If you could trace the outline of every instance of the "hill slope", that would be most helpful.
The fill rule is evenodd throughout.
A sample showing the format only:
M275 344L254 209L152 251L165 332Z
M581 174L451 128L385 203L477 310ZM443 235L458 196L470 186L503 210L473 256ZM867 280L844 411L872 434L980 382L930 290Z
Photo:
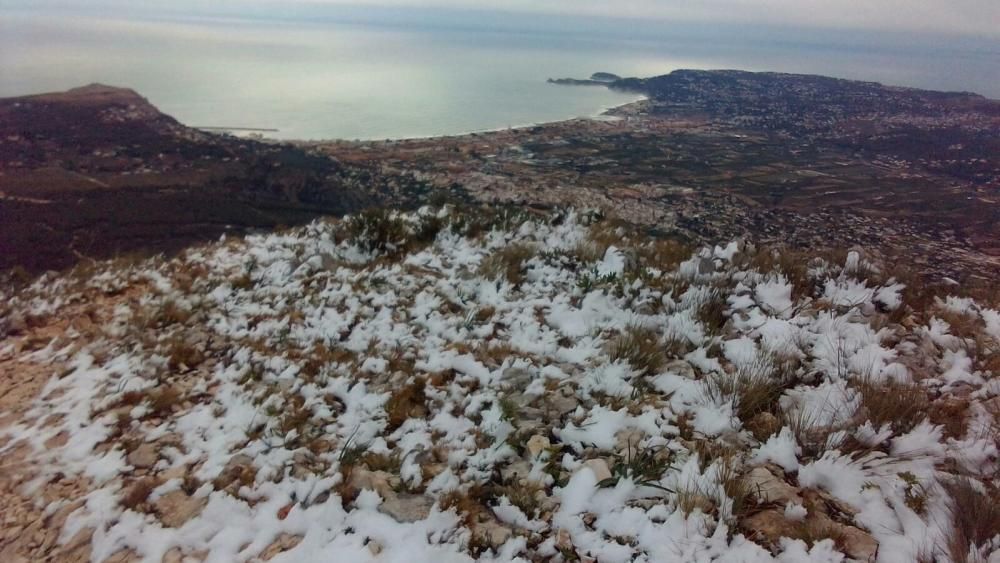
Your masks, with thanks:
M996 551L1000 522L996 500L1000 357L1000 314L995 303L920 292L855 253L806 259L742 245L697 249L641 238L619 224L587 213L559 213L546 217L426 209L410 215L374 213L190 249L173 260L102 264L64 276L46 276L6 298L6 338L0 344L4 523L26 531L0 540L0 557L122 560L349 560L464 561L468 559L830 561L906 561Z
M60 93L0 99L0 271L19 266L31 272L67 268L82 260L107 258L134 252L173 252L191 244L215 239L224 233L239 234L280 225L301 224L322 215L354 212L379 202L388 189L373 166L344 166L329 157L308 154L293 146L210 134L184 126L160 111L132 90L94 84ZM410 185L391 192L396 205L406 205Z

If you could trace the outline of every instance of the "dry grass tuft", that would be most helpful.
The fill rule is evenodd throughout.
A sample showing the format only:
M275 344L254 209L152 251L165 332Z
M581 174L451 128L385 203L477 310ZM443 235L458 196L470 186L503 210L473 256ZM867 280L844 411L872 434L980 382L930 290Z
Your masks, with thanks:
M637 248L638 257L644 265L666 271L670 271L676 269L680 263L688 259L694 254L695 250L691 245L673 239L656 239Z
M944 436L948 438L960 439L964 437L968 428L968 411L970 404L969 398L953 397L937 399L929 404L927 416L931 423L942 427Z
M135 511L142 511L145 506L150 495L157 485L155 479L151 478L142 478L134 481L125 487L125 494L120 498L120 503L124 508Z
M457 490L448 493L439 498L439 506L445 511L454 508L466 526L473 526L481 515L489 515L486 502L491 496L485 486L479 485L473 485L465 493Z
M175 324L185 324L190 320L193 315L192 311L183 307L173 300L167 300L162 305L156 315L155 321L158 326L169 326Z
M950 512L952 528L952 534L948 541L947 548L952 561L966 563L984 561L985 558L970 556L978 553L981 547L1000 533L1000 496L993 487L982 493L969 478L959 478L943 484L951 499L951 507Z
M738 368L735 374L719 373L712 374L706 379L708 396L717 401L730 401L733 405L734 414L745 424L750 423L758 414L768 412L776 415L780 413L778 402L785 389L792 383L791 374L774 360L770 355L758 354L753 361Z
M720 334L725 325L728 320L726 313L729 307L727 299L727 292L716 290L708 300L700 306L697 312L697 317L709 334Z
M893 381L876 382L869 378L857 378L854 385L859 392L861 399L859 414L863 420L870 420L875 428L879 428L888 423L896 434L904 434L910 431L924 420L928 411L929 401L926 391L918 385Z
M629 326L619 335L610 341L610 349L608 353L611 360L618 361L624 361L644 375L654 375L663 367L665 360L659 335L652 329L636 326Z
M172 370L189 369L195 368L205 361L205 356L200 348L186 340L181 333L174 335L168 346L167 356L168 358L168 365Z
M540 485L534 482L528 482L523 484L498 486L493 488L490 495L495 499L506 496L512 505L516 506L530 518L536 518L540 510L540 504L539 497L544 495L544 488Z
M789 533L790 538L804 541L810 548L820 541L831 539L837 546L841 551L846 542L847 538L842 529L830 523L809 519L797 523Z
M493 279L502 277L512 284L520 284L524 278L524 264L538 253L533 246L526 244L514 244L496 251L484 259L480 267L480 274L488 278Z
M755 493L753 485L737 468L733 457L724 457L719 474L719 480L725 494L732 502L729 513L722 516L734 522L743 517L756 506Z
M778 250L761 248L749 254L744 257L748 265L763 273L781 272L793 287L792 298L796 300L813 296L816 288L814 281L809 274L808 262L815 254L806 254L786 249ZM843 264L843 260L838 263Z
M710 514L714 512L716 507L715 501L704 493L698 486L689 486L678 489L675 496L676 507L681 510L685 516L689 516L698 509L705 514Z
M385 406L388 424L388 431L393 431L401 426L408 418L421 418L427 415L425 388L427 382L423 379L416 379L414 382L394 392L390 397Z
M181 402L181 392L175 387L170 385L154 389L149 395L149 403L150 415L163 417L168 416L172 413L173 407Z

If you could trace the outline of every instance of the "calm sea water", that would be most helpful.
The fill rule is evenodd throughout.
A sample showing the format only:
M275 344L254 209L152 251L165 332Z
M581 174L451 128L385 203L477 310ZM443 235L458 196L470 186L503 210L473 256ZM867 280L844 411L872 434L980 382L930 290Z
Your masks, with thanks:
M861 44L819 45L754 39L728 40L697 31L641 35L502 30L319 21L271 21L240 18L100 18L11 11L0 15L0 96L59 90L94 82L131 87L169 114L189 125L274 128L276 137L302 139L336 138L357 139L402 138L462 133L600 114L603 109L632 101L637 97L598 88L547 85L547 77L585 77L598 70L631 76L650 76L681 68L734 68L825 74L927 88L975 91L1000 98L1000 59L995 51L972 48L923 51Z

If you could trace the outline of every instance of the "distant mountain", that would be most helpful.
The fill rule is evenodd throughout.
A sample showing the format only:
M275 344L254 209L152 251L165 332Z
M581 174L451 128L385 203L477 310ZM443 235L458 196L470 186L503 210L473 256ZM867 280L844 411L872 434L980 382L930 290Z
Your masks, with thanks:
M322 214L339 214L367 207L379 201L377 173L374 168L346 167L330 158L308 153L291 145L263 143L224 135L214 135L185 126L162 112L133 90L94 84L64 92L0 99L0 251L0 270L21 266L31 271L69 267L83 258L100 258L138 251L172 251L197 241L213 239L224 233L302 223Z

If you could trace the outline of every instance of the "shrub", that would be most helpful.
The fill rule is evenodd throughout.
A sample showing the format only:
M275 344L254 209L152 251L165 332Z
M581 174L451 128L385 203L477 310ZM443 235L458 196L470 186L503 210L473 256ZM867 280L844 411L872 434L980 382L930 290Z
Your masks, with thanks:
M393 213L385 209L371 209L350 217L346 222L345 226L349 240L366 251L380 254L393 253L401 249L408 237L408 230L404 221Z

